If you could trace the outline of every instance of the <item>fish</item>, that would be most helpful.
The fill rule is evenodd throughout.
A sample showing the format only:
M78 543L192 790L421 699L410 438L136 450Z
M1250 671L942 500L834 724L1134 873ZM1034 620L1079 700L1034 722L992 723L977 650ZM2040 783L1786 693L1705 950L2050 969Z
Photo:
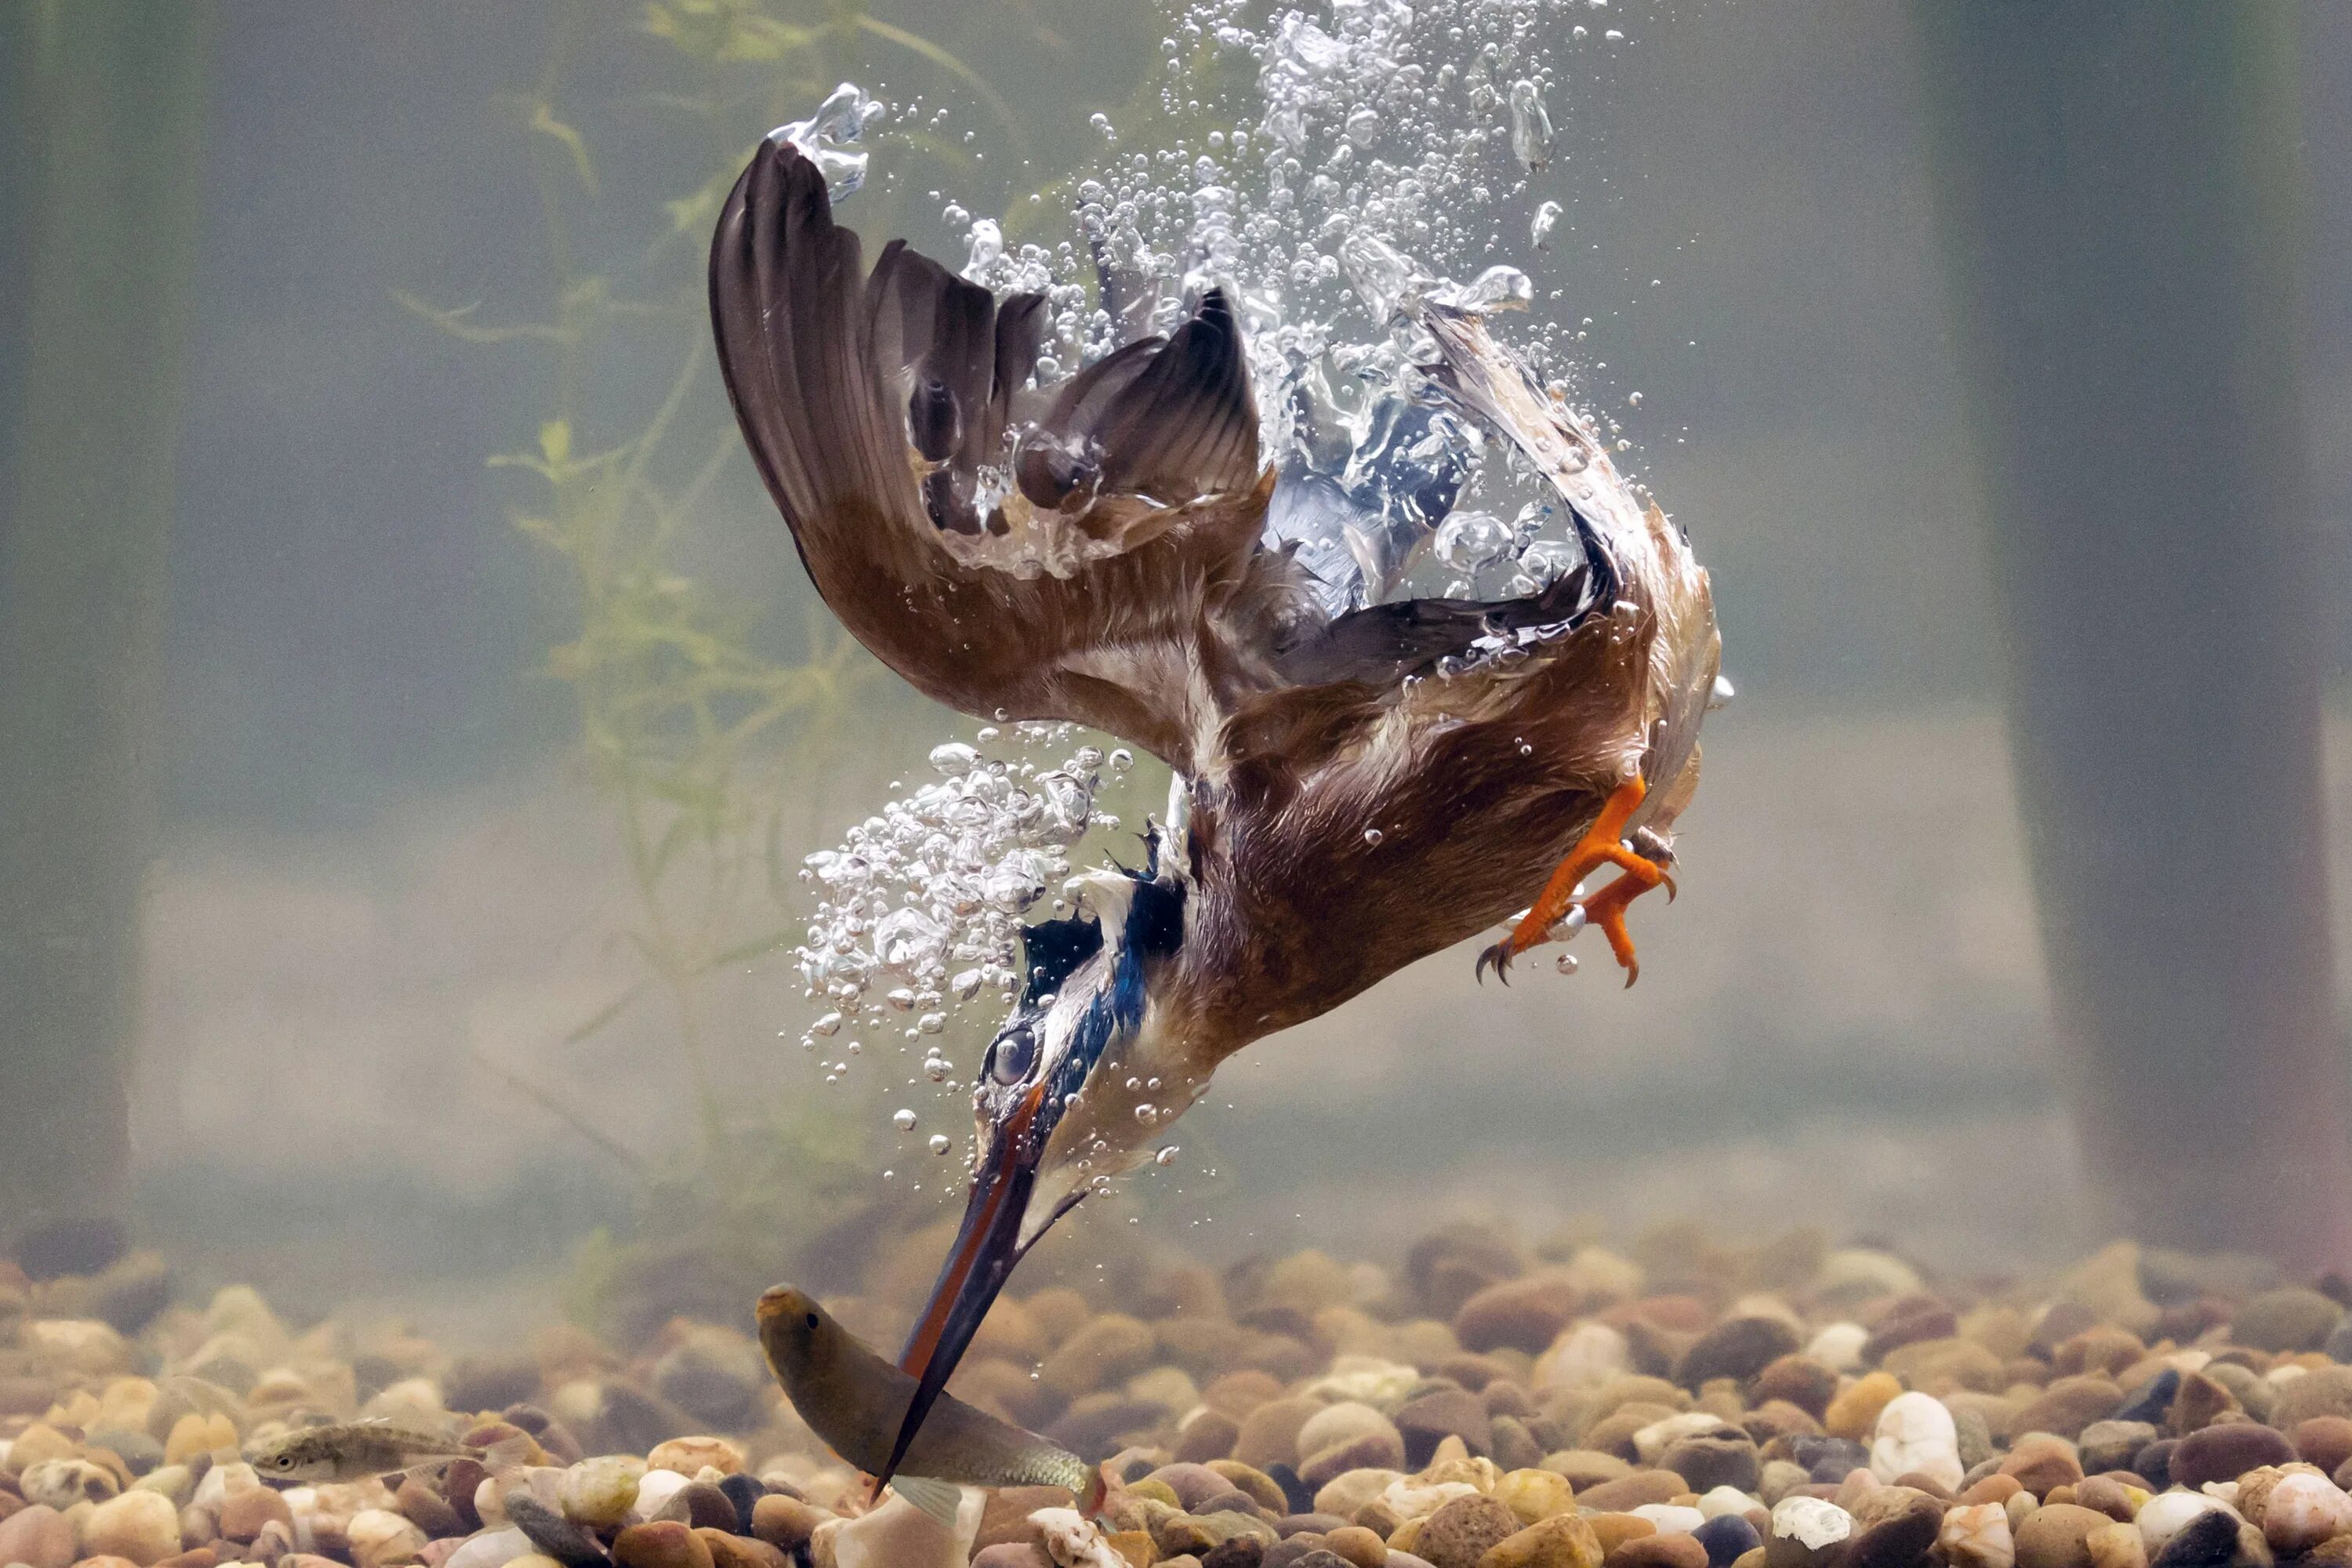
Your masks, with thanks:
M918 1380L857 1341L803 1291L781 1284L763 1292L756 1307L760 1341L772 1370L800 1416L840 1458L871 1476L885 1473ZM890 1478L891 1487L907 1501L952 1530L963 1487L1058 1486L1079 1495L1082 1512L1099 1512L1108 1486L1099 1469L1049 1440L943 1394L931 1407Z
M478 1459L494 1470L527 1458L533 1441L523 1434L487 1446L469 1444L450 1435L405 1426L382 1417L351 1423L307 1427L247 1445L242 1456L263 1479L300 1484L352 1481L467 1457Z

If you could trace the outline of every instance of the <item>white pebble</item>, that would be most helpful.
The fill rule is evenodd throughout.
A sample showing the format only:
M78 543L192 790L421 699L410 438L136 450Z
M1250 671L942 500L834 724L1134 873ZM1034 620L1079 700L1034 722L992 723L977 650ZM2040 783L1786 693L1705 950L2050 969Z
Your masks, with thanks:
M1631 1510L1634 1515L1650 1521L1660 1535L1689 1534L1705 1522L1707 1516L1699 1508L1662 1503L1638 1506Z
M1758 1506L1759 1499L1726 1483L1718 1486L1701 1497L1696 1506L1704 1519L1710 1520L1730 1514L1744 1514L1747 1510Z
M1938 1533L1938 1556L1952 1568L2012 1568L2015 1560L2014 1541L2007 1510L2000 1503L1954 1506L1946 1512Z
M537 1550L520 1529L507 1528L479 1532L466 1540L444 1563L443 1568L498 1568L518 1558L532 1554Z
M1916 1391L1898 1395L1886 1405L1877 1423L1871 1458L1872 1473L1883 1481L1892 1482L1906 1473L1925 1475L1957 1492L1967 1471L1959 1458L1955 1420L1947 1407L1931 1394Z
M2153 1498L2139 1509L2134 1519L2152 1560L2179 1531L2200 1514L2217 1509L2235 1514L2236 1510L2215 1498L2200 1493L2183 1491L2168 1491Z
M1770 1535L1776 1539L1792 1540L1811 1551L1820 1551L1849 1538L1854 1528L1853 1517L1834 1502L1805 1495L1784 1498L1770 1512Z
M1861 1365L1863 1350L1869 1338L1869 1331L1856 1322L1839 1321L1829 1324L1818 1331L1806 1348L1805 1353L1836 1372L1852 1372Z
M1539 1359L1534 1370L1535 1388L1540 1392L1596 1387L1630 1369L1630 1345L1624 1335L1612 1325L1589 1319L1563 1331Z
M632 1517L640 1521L653 1520L675 1493L689 1483L689 1478L675 1470L663 1468L649 1470L639 1482Z
M2298 1472L2287 1474L2273 1486L2264 1510L2263 1533L2273 1551L2283 1555L2300 1555L2333 1536L2352 1531L2352 1499L2326 1477Z

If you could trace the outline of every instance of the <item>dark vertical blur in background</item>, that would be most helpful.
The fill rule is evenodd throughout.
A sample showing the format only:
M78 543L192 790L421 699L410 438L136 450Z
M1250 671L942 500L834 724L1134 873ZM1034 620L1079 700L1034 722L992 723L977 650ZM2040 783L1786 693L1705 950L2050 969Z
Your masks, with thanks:
M1511 256L1591 326L1591 395L1625 419L1635 461L1713 568L1738 702L1714 723L1680 903L1649 916L1637 991L1552 976L1499 995L1450 953L1241 1060L1184 1127L1201 1174L1140 1184L1167 1232L1231 1246L1383 1242L1378 1202L1504 1211L1524 1226L1709 1212L1734 1225L1806 1218L1959 1261L2063 1255L2118 1222L2081 1153L2192 1139L2175 1120L2221 1082L2254 1106L2203 1126L2216 1150L2277 1138L2298 1081L2213 1077L2239 1034L2231 1002L2195 1023L2185 1078L2113 1034L2152 1026L2126 1007L2054 1023L2051 984L2116 989L2079 923L2126 918L2145 963L2200 974L2265 897L2295 923L2302 1017L2248 1026L2300 1040L2295 1069L2341 1096L2347 926L2319 923L2352 870L2352 168L2325 150L2352 144L2352 10L2315 6L2260 66L2218 41L2228 12L2169 12L2165 90L2213 113L2166 121L2227 214L2301 216L2210 253L2265 295L2254 321L2151 321L2168 303L2134 285L2140 207L2082 201L2020 105L2094 79L2109 44L2038 6L1999 7L2000 26L1861 1L1801 6L1616 1L1553 105L1568 223L1549 254ZM1 690L0 799L77 802L70 834L15 805L0 826L0 961L29 963L62 875L120 916L125 865L144 868L139 917L92 984L134 998L133 1216L287 1277L392 1291L423 1276L561 1260L588 1227L631 1214L639 1177L692 1144L695 1100L663 1011L637 1005L568 1041L632 984L631 898L610 805L579 762L573 698L544 668L579 612L550 555L510 521L531 493L488 456L536 450L557 387L543 343L467 341L402 300L474 328L547 318L557 285L536 174L571 156L530 110L561 41L560 112L595 160L570 265L657 293L691 271L638 266L724 148L677 110L689 82L642 5L226 1L184 11L184 58L126 63L175 83L58 106L58 37L81 38L104 9L10 0L0 183L0 657L57 668L83 722L70 746ZM1144 2L898 0L867 14L950 54L1013 110L1011 128L932 59L868 29L772 90L797 116L837 77L955 105L967 152L877 148L874 181L843 216L955 256L944 200L984 212L1100 153L1087 114L1118 110L1158 68L1162 21ZM2213 724L2166 774L2256 813L2156 884L2105 883L2020 825L2113 805L2082 799L2093 757L2021 766L2011 753L2166 713L2175 689ZM2066 410L2020 398L2008 289L2037 255L2020 217L2059 206L2095 266L2054 281L2049 317L2113 355L2027 354L2094 400L2101 379L2253 349L2230 382L2123 388L2150 417L2077 472L2032 435ZM2053 499L2125 538L2139 500L2207 479L2197 418L2244 430L2209 474L2233 503L2151 511L2141 551L2281 566L2191 642L2089 584ZM679 568L752 608L750 646L778 661L804 657L814 601L740 456L700 491ZM710 975L699 1016L710 1068L739 1105L808 1098L798 984L775 957ZM959 722L869 680L784 849L825 844ZM157 571L156 681L84 648L100 587L54 588L39 564L77 517ZM104 318L174 340L59 366L46 270L65 247L131 247L154 277L89 269L140 300ZM675 367L625 338L575 369L583 449L643 426ZM2019 693L2049 648L2004 634L2095 603L2137 642L2098 668L2116 687ZM55 1029L84 1030L99 1073L109 1027L13 982L0 995L10 1066ZM2290 663L2295 688L2245 690L2189 653ZM121 156L82 173L47 140L89 119ZM2300 504L2311 522L2288 558L2240 549ZM2136 444L2150 460L2121 490L2068 493ZM2231 105L2292 136L2214 147ZM2108 82L2119 136L2140 104L2132 68ZM707 375L686 405L698 431L724 429ZM61 417L91 374L128 399Z

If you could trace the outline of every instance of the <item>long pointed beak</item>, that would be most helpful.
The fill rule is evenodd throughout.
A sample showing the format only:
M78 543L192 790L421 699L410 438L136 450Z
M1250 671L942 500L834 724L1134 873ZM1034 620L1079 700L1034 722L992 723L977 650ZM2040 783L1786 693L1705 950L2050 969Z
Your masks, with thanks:
M1044 1095L1042 1088L1024 1102L995 1140L985 1164L975 1171L958 1237L900 1357L900 1368L919 1382L885 1468L876 1478L877 1490L889 1480L1022 1254L1021 1235L1045 1139L1035 1124Z

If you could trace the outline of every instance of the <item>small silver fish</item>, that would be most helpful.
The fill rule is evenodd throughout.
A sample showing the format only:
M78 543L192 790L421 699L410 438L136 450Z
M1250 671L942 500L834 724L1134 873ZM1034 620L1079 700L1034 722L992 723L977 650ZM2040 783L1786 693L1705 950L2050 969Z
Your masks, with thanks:
M487 1447L467 1444L449 1435L404 1426L383 1418L310 1427L247 1445L242 1455L263 1479L299 1483L352 1481L461 1458L475 1458L495 1468L527 1457L531 1440L526 1436L511 1437Z
M762 1293L757 1307L760 1338L770 1365L801 1417L838 1456L871 1476L886 1466L918 1381L856 1340L803 1291L780 1285ZM1101 1504L1103 1482L1097 1469L1045 1437L994 1417L950 1395L939 1396L900 1462L891 1485L907 1501L952 1528L962 1486L1052 1485L1080 1494L1082 1510L1092 1511Z

